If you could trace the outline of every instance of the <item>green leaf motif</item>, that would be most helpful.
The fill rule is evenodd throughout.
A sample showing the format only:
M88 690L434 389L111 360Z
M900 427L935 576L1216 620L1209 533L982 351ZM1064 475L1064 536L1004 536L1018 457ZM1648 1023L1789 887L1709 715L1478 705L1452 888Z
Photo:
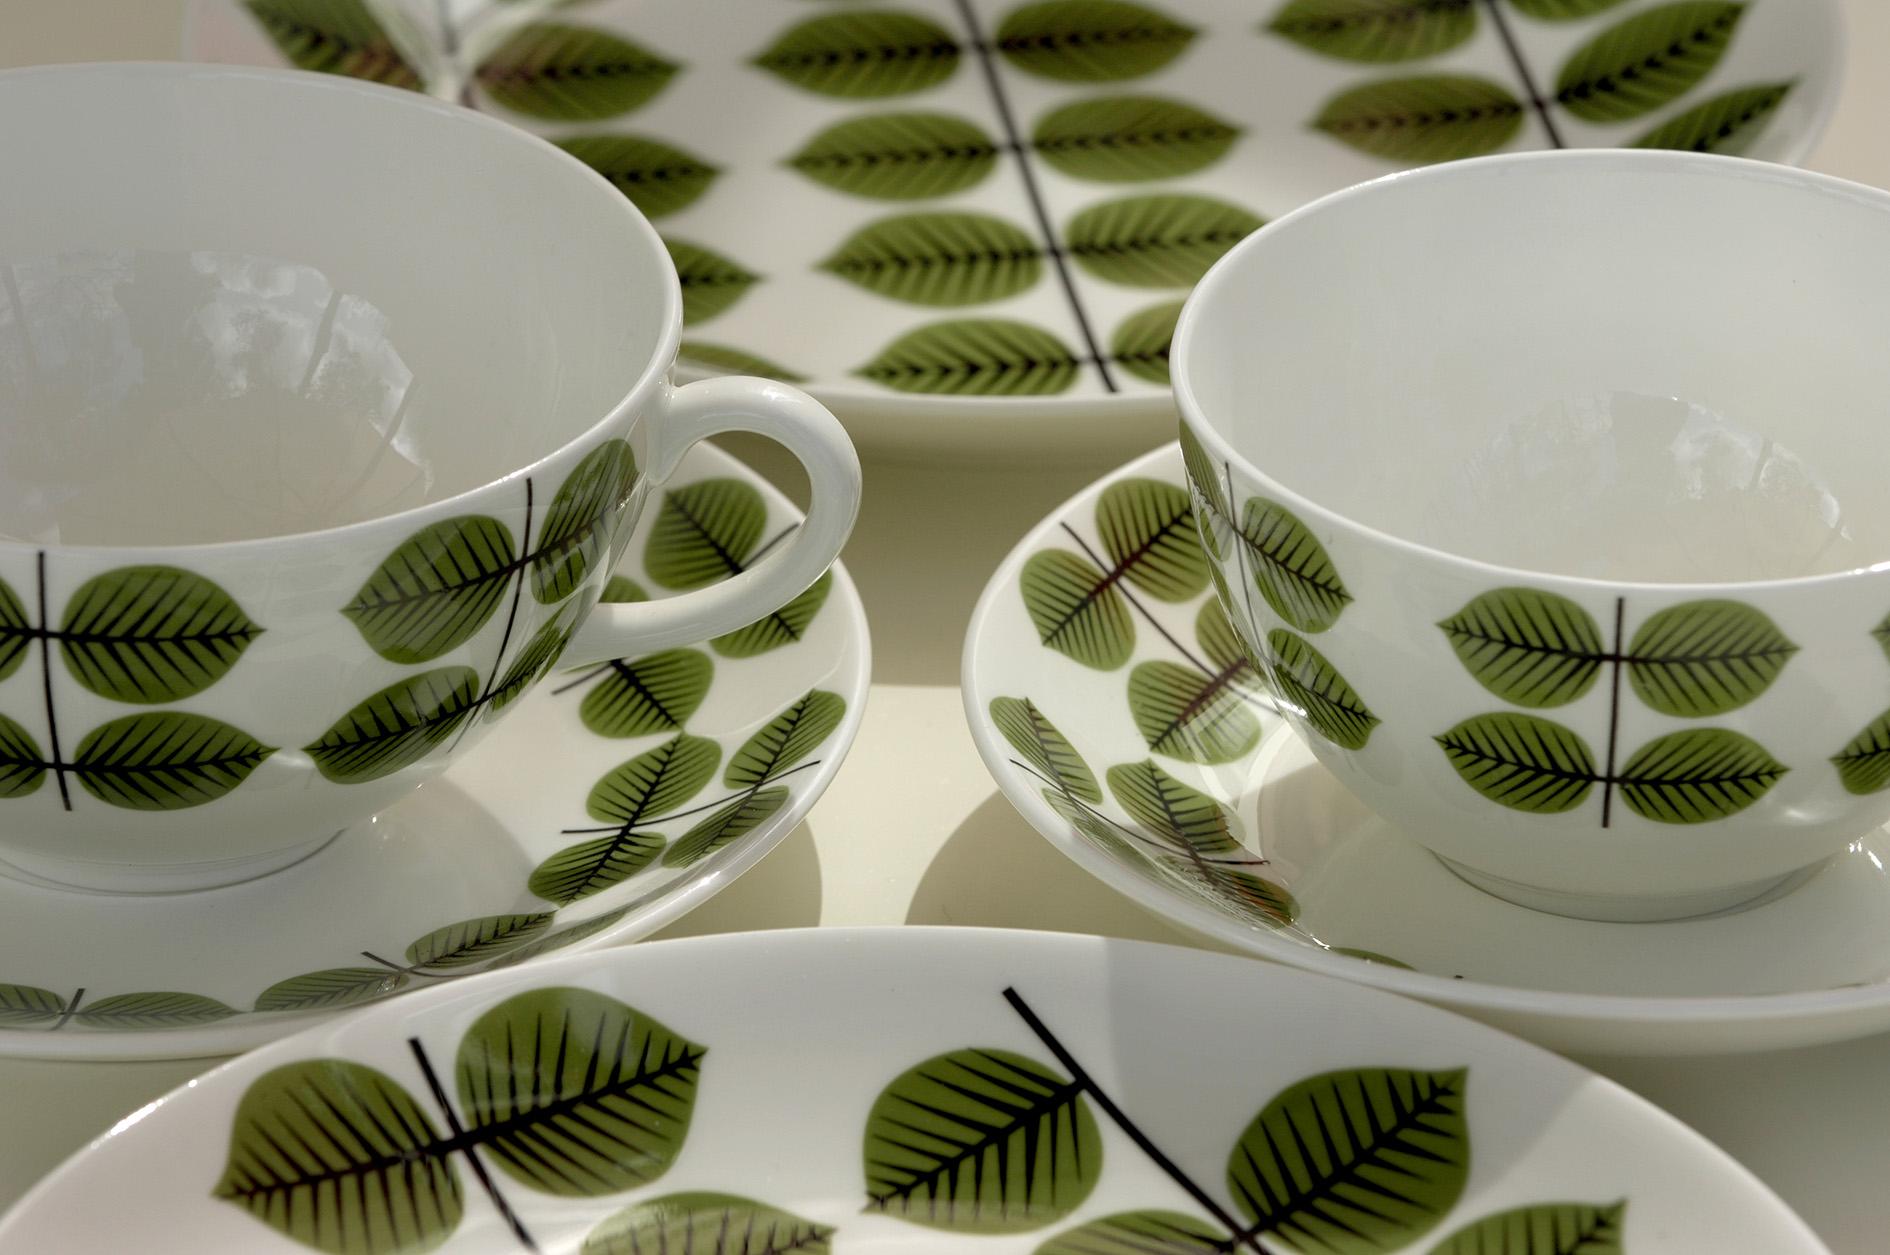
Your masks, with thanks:
M1890 784L1890 711L1886 711L1863 730L1830 760L1837 768L1841 782L1846 790L1854 794L1865 795L1879 791ZM6 777L0 773L0 781Z
M822 95L850 99L883 98L919 92L946 80L956 71L964 51L950 32L928 18L892 10L871 10L832 14L803 20L783 32L751 62L803 89Z
M1034 553L1022 569L1020 584L1024 604L1042 644L1083 665L1099 671L1112 671L1128 661L1133 651L1135 631L1126 602L1113 579L1083 557L1060 548Z
M1041 118L1032 132L1031 146L1047 164L1070 177L1109 182L1137 182L1180 177L1203 170L1222 158L1240 135L1241 128L1217 118L1188 103L1162 97L1129 95L1077 101L1052 110Z
M1198 502L1197 523L1205 549L1216 558L1225 558L1232 534L1233 512L1228 495L1229 489L1212 459L1191 430L1185 424L1178 427L1178 440L1189 490ZM1177 318L1181 309L1177 305Z
M287 1012L348 1007L376 1000L399 991L411 984L411 977L405 973L382 967L352 967L323 970L293 977L270 986L258 996L254 1009L258 1012Z
M236 1010L214 999L202 995L176 992L149 992L109 996L84 1005L72 1017L74 1022L86 1028L105 1030L141 1030L178 1028L212 1023L239 1014Z
M1688 824L1724 819L1756 803L1789 770L1756 742L1739 733L1724 728L1694 728L1656 738L1636 751L1619 771L1618 783L1624 802L1640 816L1661 823Z
M1015 8L997 27L993 41L996 50L1018 69L1053 80L1084 83L1120 81L1150 74L1168 65L1185 51L1197 31L1154 9L1122 0L1042 0Z
M1582 606L1568 598L1537 589L1508 587L1481 594L1439 625L1465 669L1487 690L1511 704L1529 708L1547 708L1569 704L1586 694L1594 684L1607 653L1597 622Z
M419 762L443 743L478 709L479 676L471 667L449 666L420 673L389 685L352 708L314 742L304 747L324 777L346 785L384 778Z
M680 67L633 42L602 30L540 21L518 29L475 70L475 79L495 103L518 114L550 121L589 121L614 117L635 110L663 89Z
M1730 0L1679 0L1642 11L1605 30L1576 51L1566 60L1556 81L1554 100L1576 116L1592 123L1618 122L1641 116L1679 97L1713 69L1723 55L1747 6Z
M5 715L0 715L0 801L29 796L43 784L49 765L36 741L24 727Z
M744 569L744 565L759 543L766 524L766 508L759 491L745 480L725 478L704 480L667 491L645 546L644 567L650 579L661 588L682 591L714 584Z
M475 515L447 519L424 527L394 549L342 610L377 654L395 663L414 664L434 660L472 638L491 618L515 569L516 550L511 531L495 518Z
M1342 60L1376 63L1393 63L1429 58L1459 46L1474 36L1477 23L1475 0L1288 0L1267 25L1267 29L1311 51Z
M1509 808L1537 814L1565 813L1581 804L1600 777L1587 744L1572 730L1540 717L1510 712L1495 712L1468 718L1436 738L1452 766L1469 786L1485 797Z
M1005 319L966 319L931 323L912 330L884 347L876 357L852 373L900 392L968 396L1043 396L1066 392L1076 379L1080 359L1053 334L1031 324Z
M690 152L648 137L629 135L588 135L557 140L556 145L586 164L614 185L648 218L655 219L684 210L701 196L720 172L719 168Z
M627 441L609 438L583 458L553 496L530 565L530 585L534 598L545 605L560 602L575 592L605 550L624 506L629 500L639 477L635 458Z
M761 278L728 258L702 246L677 239L665 239L666 248L677 271L681 288L684 326L689 326L714 318L736 303Z
M1381 722L1370 710L1361 697L1321 652L1301 637L1278 628L1268 634L1271 669L1280 699L1303 717L1320 736L1342 748L1354 751L1365 749L1374 728Z
M245 6L284 57L297 69L338 74L410 90L421 86L418 74L403 58L362 0L244 0Z
M1795 85L1789 81L1737 89L1718 95L1665 121L1632 142L1631 147L1678 150L1736 155L1746 153Z
M65 1010L65 1001L47 989L17 984L0 984L0 1027L14 1028L31 1026L56 1020Z
M1010 745L1029 763L1063 790L1089 803L1098 804L1103 800L1102 790L1090 768L1068 740L1029 699L1000 697L992 700L989 711L992 722Z
M286 1238L331 1255L380 1255L429 1250L447 1241L463 1217L464 1197L453 1161L437 1149L441 1139L425 1110L395 1081L369 1066L338 1059L313 1059L280 1066L250 1082L233 1119L227 1162L212 1195L242 1208Z
M1258 676L1258 669L1246 645L1237 634L1218 599L1211 599L1204 603L1196 619L1195 628L1196 637L1212 665L1224 671L1239 672L1235 679L1251 684Z
M1272 1234L1295 1250L1365 1255L1398 1250L1434 1227L1461 1197L1468 1172L1471 1145L1464 1113L1466 1072L1461 1069L1437 1072L1365 1067L1326 1073L1296 1083L1271 1100L1242 1133L1230 1157L1226 1181L1238 1207L1259 1233Z
M1495 152L1510 142L1522 127L1524 106L1509 90L1493 81L1466 75L1428 75L1377 81L1342 91L1330 98L1310 125L1347 145L1374 156L1409 164L1441 162Z
M665 845L665 837L655 833L625 831L596 838L570 846L548 857L535 868L528 881L528 891L548 901L565 906L625 881L648 866Z
M1079 1084L1028 1058L1002 1050L964 1049L932 1057L896 1077L876 1098L866 1125L864 1155L868 1211L951 1232L990 1234L1026 1232L1056 1222L1084 1203L1102 1170L1103 1150L1097 1126Z
M1596 15L1620 4L1624 0L1509 0L1510 5L1524 15L1543 21L1572 21Z
M733 754L722 779L727 787L753 789L764 785L810 754L837 729L846 711L846 700L837 693L812 689L749 737Z
M754 375L789 383L803 383L808 377L744 349L700 341L684 340L679 347L679 362L704 374L715 375Z
M678 649L610 663L603 677L587 692L578 710L584 726L602 737L630 737L679 730L705 699L712 681L713 663L708 656L694 649Z
M1118 481L1105 490L1097 501L1095 518L1102 545L1112 563L1111 573L1127 580L1140 591L1167 603L1188 600L1207 588L1207 566L1193 521L1191 498L1185 489L1164 481L1138 478Z
M549 932L521 946L508 950L490 963L485 970L497 970L513 966L564 949L605 931L620 922L633 909L630 904Z
M553 917L551 912L505 914L469 919L431 931L413 942L406 950L406 958L413 967L451 971L472 966L531 942L547 929Z
M833 1228L807 1221L777 1208L732 1195L704 1192L675 1194L637 1203L603 1220L586 1237L578 1255L644 1255L657 1252L674 1255L829 1255Z
M1175 328L1184 302L1174 301L1151 306L1128 316L1117 327L1110 341L1110 357L1132 376L1165 387L1170 383L1170 354Z
M561 1197L598 1197L642 1186L662 1176L680 1152L691 1121L704 1048L623 1003L589 990L553 987L513 995L479 1017L462 1037L455 1066L458 1094L469 1128L486 1156L511 1178L533 1189Z
M832 575L829 571L781 608L743 628L711 639L708 644L716 654L731 658L749 658L799 642L826 601L832 586Z
M527 644L514 658L485 698L485 719L494 719L556 665L574 632L569 614L562 614L540 627Z
M1243 506L1239 536L1253 564L1253 579L1267 605L1289 625L1303 632L1316 633L1329 629L1352 599L1322 543L1289 509L1265 498L1253 497Z
M1153 761L1112 766L1105 775L1111 793L1137 824L1157 835L1172 850L1201 857L1247 856L1235 835L1233 815L1223 804L1194 788L1175 779Z
M223 589L202 576L170 566L132 566L114 569L87 580L69 599L61 626L60 649L71 675L87 690L112 700L142 704L170 703L197 694L223 678L262 630Z
M1606 1205L1551 1203L1523 1207L1489 1216L1458 1230L1433 1249L1430 1255L1624 1255L1626 1250L1623 1224L1626 1202L1622 1201Z
M981 183L996 165L999 149L995 141L976 124L955 115L932 112L899 112L864 116L841 121L818 133L786 162L793 169L833 189L856 196L888 200L923 200L960 192Z
M1149 1209L1117 1213L1094 1220L1053 1237L1036 1248L1034 1255L1216 1255L1229 1249L1229 1236L1203 1221L1182 1213Z
M1237 205L1206 196L1166 193L1118 199L1087 208L1071 218L1065 232L1065 246L1072 259L1087 272L1108 282L1144 288L1181 288L1193 285L1230 248L1262 225L1264 220Z
M0 581L0 681L4 681L22 664L35 637L24 606L6 581Z
M1207 675L1194 668L1163 660L1139 663L1131 672L1128 691L1131 714L1150 751L1189 762L1218 764L1236 762L1258 745L1262 729L1252 707L1232 685L1228 674Z
M721 756L721 745L710 739L682 734L613 768L594 785L587 800L587 813L597 821L631 827L674 810L692 798L712 779Z
M1768 688L1798 648L1762 611L1732 600L1709 599L1675 605L1651 615L1635 633L1628 648L1627 675L1634 693L1653 710L1678 717L1700 717L1732 711L1754 700Z
M239 786L275 750L229 724L198 714L167 710L142 713L109 721L87 733L74 752L71 770L85 790L100 801L125 809L160 811L184 809L214 802Z
M927 306L950 307L980 304L1003 299L1029 289L1041 277L1043 249L1029 233L1002 218L980 213L918 213L883 219L863 227L842 243L818 268L882 296Z
M786 787L764 788L747 794L716 811L684 833L663 853L663 866L671 868L688 867L746 836L758 826L774 816L789 801L790 793Z
M608 580L599 601L603 602L626 603L636 603L650 600L648 592L634 580L620 575L612 575Z

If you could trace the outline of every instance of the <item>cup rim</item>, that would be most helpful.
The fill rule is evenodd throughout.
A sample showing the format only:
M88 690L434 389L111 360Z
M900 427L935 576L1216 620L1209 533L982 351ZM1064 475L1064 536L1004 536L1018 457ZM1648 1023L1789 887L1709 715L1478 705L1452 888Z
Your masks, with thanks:
M293 69L163 61L100 61L0 69L0 91L9 83L30 78L143 78L181 80L218 79L256 80L292 91L329 92L381 101L389 106L430 113L449 124L485 130L564 166L611 200L625 224L655 261L662 301L655 346L633 381L593 424L527 463L445 498L337 526L217 541L150 545L31 542L0 537L0 552L52 551L149 561L160 553L211 557L311 541L347 543L397 522L413 531L433 518L465 513L471 500L498 487L538 475L574 449L594 442L640 405L666 379L680 348L682 322L680 282L660 236L645 216L598 172L548 140L489 115L414 91L351 78Z
M1492 585L1553 585L1601 594L1624 590L1654 594L1681 591L1692 597L1735 596L1768 591L1830 586L1890 571L1890 554L1869 565L1832 573L1751 580L1698 582L1607 579L1486 561L1413 540L1365 524L1283 484L1240 452L1214 424L1194 391L1191 368L1197 329L1226 290L1235 285L1246 258L1267 249L1297 221L1353 199L1379 197L1389 188L1430 182L1461 181L1540 165L1592 167L1598 174L1618 169L1664 170L1689 176L1784 184L1806 192L1866 205L1882 212L1890 231L1890 191L1800 168L1726 155L1660 150L1606 149L1567 149L1493 155L1391 173L1323 196L1263 225L1220 257L1187 297L1172 340L1172 384L1183 427L1223 462L1238 468L1244 477L1306 521L1316 520L1325 529L1346 531L1407 558L1449 566Z

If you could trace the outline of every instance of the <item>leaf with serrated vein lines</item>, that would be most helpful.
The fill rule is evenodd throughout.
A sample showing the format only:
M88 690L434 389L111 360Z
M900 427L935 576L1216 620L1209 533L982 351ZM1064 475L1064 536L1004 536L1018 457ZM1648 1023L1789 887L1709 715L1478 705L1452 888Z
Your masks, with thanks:
M22 664L35 637L23 605L10 586L4 581L0 581L0 681L4 681Z
M1626 1200L1609 1204L1545 1203L1513 1209L1483 1218L1456 1231L1434 1248L1430 1255L1625 1255L1624 1218Z
M304 747L324 776L337 783L360 783L385 777L419 762L445 741L478 709L479 675L469 667L451 666L428 671L393 683L355 706L314 742Z
M1152 761L1110 767L1106 774L1109 791L1137 823L1159 837L1175 852L1196 857L1239 855L1246 853L1234 834L1232 813L1221 803L1173 777Z
M1862 795L1876 792L1890 785L1890 711L1885 711L1829 760L1836 766L1843 786L1851 793Z
M1241 133L1241 129L1183 101L1153 96L1123 96L1077 101L1052 110L1038 121L1030 141L1032 149L1050 166L1071 177L1110 182L1134 182L1180 177L1204 169L1220 159Z
M1293 633L1278 628L1268 634L1271 669L1281 700L1300 713L1319 735L1342 748L1354 751L1364 749L1374 728L1381 722L1370 710L1360 696L1320 651Z
M746 794L711 814L679 837L664 854L663 866L674 868L690 866L743 837L777 813L788 801L790 794L786 787L774 787Z
M1621 4L1624 0L1508 0L1511 6L1519 12L1535 19L1549 21L1570 21L1589 17Z
M487 720L495 719L555 665L575 632L568 611L541 626L524 648L516 655L486 696L484 716Z
M683 591L713 584L742 570L759 543L766 524L766 507L757 488L745 481L731 478L702 480L667 492L645 545L644 567L651 580L662 588Z
M1266 603L1291 626L1305 632L1320 632L1330 628L1352 599L1325 549L1309 529L1285 507L1262 497L1249 498L1242 511L1239 536L1253 564L1253 578Z
M1572 810L1582 802L1600 778L1591 751L1579 735L1564 726L1536 716L1510 712L1496 712L1468 718L1435 738L1453 767L1471 788L1500 805L1530 813L1551 814Z
M1267 24L1267 29L1312 51L1343 60L1377 63L1394 63L1436 56L1471 39L1477 27L1475 0L1288 0Z
M1465 668L1484 688L1514 705L1531 708L1555 707L1577 700L1592 688L1606 653L1596 621L1582 606L1566 597L1536 589L1513 587L1484 592L1439 625Z
M685 326L691 326L719 315L740 299L761 277L713 250L684 240L669 238L663 241L677 272L682 296L682 318Z
M1680 0L1641 11L1604 31L1567 58L1556 81L1554 100L1574 115L1590 122L1614 122L1641 116L1680 96L1707 74L1720 61L1747 6L1732 0Z
M705 699L713 677L713 662L709 657L694 649L678 649L610 663L605 674L586 694L578 709L583 723L590 730L605 737L631 737L680 729Z
M254 1009L258 1012L283 1012L348 1007L375 1000L399 991L411 983L411 977L405 973L382 967L350 967L324 970L293 977L270 986L258 996Z
M1140 77L1166 66L1185 51L1197 31L1156 10L1123 0L1041 0L1016 7L998 26L993 37L994 48L1017 68L1047 78L1068 82L1108 82Z
M562 601L578 588L607 547L622 507L629 499L639 477L635 458L626 440L609 438L583 458L553 496L530 563L530 585L534 598L545 605Z
M1029 699L997 697L989 704L989 713L993 724L1015 750L1053 782L1076 797L1093 804L1103 801L1102 790L1090 768L1067 739Z
M1795 84L1789 81L1733 90L1714 97L1668 120L1632 142L1629 147L1679 150L1736 155L1746 153Z
M891 342L853 374L898 391L942 395L1050 395L1066 391L1075 380L1080 359L1053 334L1031 324L1005 319L964 319L925 324Z
M1207 1223L1182 1213L1149 1209L1107 1215L1052 1237L1037 1248L1033 1255L1216 1255L1229 1249L1231 1238Z
M474 76L494 102L517 113L551 121L585 121L613 117L640 107L664 88L679 67L638 44L602 30L557 23L535 22L520 28L478 66Z
M1494 152L1510 142L1522 127L1524 105L1507 88L1483 78L1460 75L1428 75L1377 81L1342 91L1330 98L1310 125L1355 149L1389 160L1415 164L1447 161Z
M575 844L553 854L538 865L528 879L528 889L539 897L564 906L618 884L645 869L664 847L666 838L656 833L623 831Z
M747 350L719 344L685 339L679 347L679 362L707 374L757 375L789 383L805 382L808 376L781 366Z
M1042 272L1043 249L1030 234L1002 218L980 213L913 213L870 223L849 237L818 268L884 296L923 305L951 307L992 302L1023 292L1036 283Z
M110 700L151 705L177 701L209 688L230 670L262 630L226 591L204 577L175 567L151 565L116 568L87 580L69 598L60 628L60 649L70 673L86 689Z
M946 80L955 72L964 51L951 33L927 17L890 10L869 10L820 16L801 21L780 34L752 63L802 88L823 95L854 99L883 98L921 91Z
M530 942L545 930L553 919L553 912L503 914L466 920L434 930L415 940L405 951L407 959L415 968L455 969L467 967Z
M578 1255L829 1255L833 1228L808 1221L777 1208L731 1195L703 1191L669 1195L635 1204L604 1219L587 1235Z
M19 798L30 795L42 785L49 765L36 741L24 727L5 715L0 715L0 800Z
M1212 459L1191 430L1184 423L1177 431L1188 490L1197 501L1197 522L1205 549L1216 558L1225 557L1233 526L1233 514L1226 487Z
M1235 671L1206 675L1194 668L1161 659L1138 664L1130 674L1128 697L1132 717L1148 748L1156 753L1186 761L1214 764L1235 762L1252 750L1262 734L1259 720L1231 683Z
M568 947L603 932L618 923L633 909L627 905L549 932L522 946L507 951L489 964L485 970L490 971L511 967Z
M1065 250L1078 265L1104 281L1138 287L1186 287L1192 285L1230 248L1262 225L1264 220L1235 204L1204 196L1166 193L1112 200L1081 211L1071 218L1065 230Z
M72 1017L75 1023L87 1028L110 1030L142 1030L178 1028L212 1023L239 1014L235 1009L204 995L166 991L115 995L84 1004Z
M832 585L832 575L829 571L785 605L741 629L711 639L709 644L716 654L732 658L752 657L801 641L826 600Z
M516 551L511 531L495 518L473 515L448 519L428 526L413 534L387 557L342 610L377 654L401 665L431 661L471 639L492 616L515 569Z
M1664 823L1700 823L1724 818L1755 804L1789 770L1756 742L1739 733L1724 728L1694 728L1660 737L1638 749L1619 770L1618 783L1624 802L1641 817Z
M111 805L134 810L178 810L213 802L239 786L275 750L229 724L198 714L167 710L142 713L106 722L86 734L75 751L70 769L86 792Z
M721 746L713 740L682 734L615 767L594 785L587 800L587 813L597 821L630 827L674 810L694 796L712 779L721 755Z
M1147 382L1166 386L1170 380L1170 354L1175 327L1182 308L1182 301L1157 304L1132 314L1119 323L1111 338L1110 357L1131 375Z
M1020 575L1020 588L1025 606L1042 644L1084 665L1102 671L1114 670L1127 662L1134 648L1135 631L1126 602L1113 579L1080 555L1055 548L1031 555Z
M1212 664L1220 669L1240 672L1235 680L1250 683L1259 675L1254 659L1230 622L1218 599L1210 599L1203 604L1195 623L1196 638Z
M0 1027L26 1027L56 1020L65 1009L65 1001L52 992L42 988L17 984L0 984Z
M731 788L755 788L771 780L812 752L839 726L846 709L846 700L838 694L822 690L811 690L753 734L732 755L724 775L724 783Z
M1735 600L1707 599L1668 607L1647 618L1629 643L1626 662L1631 688L1652 710L1679 717L1699 717L1731 711L1754 700L1768 688L1798 648L1763 612Z
M390 39L361 0L243 0L246 7L278 49L297 69L338 74L411 90L420 86L419 76L394 47Z
M557 140L557 145L596 171L626 196L645 216L654 219L678 212L695 202L719 174L719 168L691 153L656 139L632 135L587 135Z
M1114 482L1097 500L1095 518L1102 545L1112 562L1111 575L1119 574L1139 590L1164 602L1185 601L1207 588L1207 571L1193 519L1191 500L1186 490L1164 481L1138 478Z
M826 186L857 196L891 200L931 199L967 189L980 183L995 166L999 150L995 141L976 124L954 115L930 112L900 112L865 116L836 123L812 138L786 164Z

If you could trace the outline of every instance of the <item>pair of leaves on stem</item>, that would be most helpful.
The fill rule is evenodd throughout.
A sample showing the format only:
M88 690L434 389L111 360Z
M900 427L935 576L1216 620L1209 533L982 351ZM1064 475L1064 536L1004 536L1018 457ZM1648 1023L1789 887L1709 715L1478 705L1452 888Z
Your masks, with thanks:
M68 1000L42 987L0 983L0 1028L15 1029L70 1023L92 1030L121 1031L180 1028L211 1023L239 1013L220 1001L202 995L170 991L117 994L85 1002L80 995Z
M1890 787L1890 711L1886 711L1873 721L1831 758L1845 789L1853 794L1866 795ZM1871 633L1890 659L1890 617L1886 617Z
M853 372L858 377L899 392L955 396L1046 396L1067 392L1089 360L1051 332L1030 323L1004 318L953 319L925 324L889 343L870 361ZM1108 359L1136 377L1160 385L1168 382L1170 345L1182 303L1176 300L1148 307L1123 319L1111 337Z

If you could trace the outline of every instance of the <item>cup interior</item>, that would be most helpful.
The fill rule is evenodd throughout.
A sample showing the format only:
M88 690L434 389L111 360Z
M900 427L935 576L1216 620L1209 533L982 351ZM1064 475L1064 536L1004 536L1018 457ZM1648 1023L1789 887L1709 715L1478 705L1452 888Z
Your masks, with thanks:
M311 75L200 67L102 66L0 75L0 163L9 173L0 211L0 537L42 544L133 546L217 542L321 530L440 501L499 478L569 443L606 416L651 371L677 316L675 280L658 239L623 198L574 160L504 125L409 94Z
M1733 159L1658 153L1582 152L1486 159L1397 176L1331 197L1265 228L1231 253L1194 294L1176 344L1176 381L1188 411L1284 493L1368 528L1437 550L1527 571L1613 580L1694 583L1786 579L1859 569L1890 560L1890 497L1881 484L1890 430L1890 195L1802 172Z

